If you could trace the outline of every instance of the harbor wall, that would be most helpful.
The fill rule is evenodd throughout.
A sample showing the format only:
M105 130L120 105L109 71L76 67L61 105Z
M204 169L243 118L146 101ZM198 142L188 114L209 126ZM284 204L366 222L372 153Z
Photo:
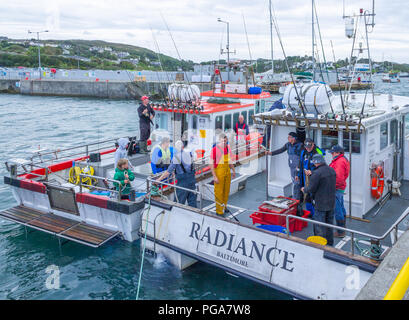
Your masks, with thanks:
M20 81L12 80L0 80L0 93L20 93L20 87L19 89Z
M156 82L149 82L143 81L139 82L119 81L111 81L107 80L103 81L65 80L23 80L19 81L13 80L6 80L0 79L0 92L7 93L20 93L24 95L55 96L86 97L113 99L138 99L144 95L148 95L153 99L163 99L163 95L161 92L166 91L168 84ZM210 82L203 84L197 84L202 91L210 89Z

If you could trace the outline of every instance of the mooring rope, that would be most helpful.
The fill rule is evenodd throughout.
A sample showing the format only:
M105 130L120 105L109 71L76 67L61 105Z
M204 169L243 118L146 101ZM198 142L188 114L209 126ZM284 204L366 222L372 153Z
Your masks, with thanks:
M139 300L139 296L141 281L142 276L144 259L146 244L147 234L147 230L149 218L149 214L151 206L151 193L149 193L148 204L146 220L145 232L144 239L143 249L142 254L141 265L139 275L138 284L137 289L136 300Z

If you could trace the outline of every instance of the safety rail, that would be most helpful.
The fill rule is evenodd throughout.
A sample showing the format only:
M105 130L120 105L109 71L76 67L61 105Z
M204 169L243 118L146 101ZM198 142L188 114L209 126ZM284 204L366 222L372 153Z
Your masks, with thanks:
M338 226L294 215L283 214L277 213L272 213L270 212L267 214L285 217L286 221L286 232L289 237L290 234L289 229L290 223L290 219L294 219L329 228L347 232L351 234L351 253L355 255L355 247L354 249L355 242L354 240L357 235L371 239L371 241L375 241L378 243L383 240L394 231L395 243L396 243L398 235L398 226L405 218L409 216L409 208L407 208L395 222L383 235L379 236L363 232L356 230ZM200 196L200 209L203 210L202 206L202 202L203 198L201 192L194 190L178 186L174 184L167 183L160 181L153 180L153 177L148 177L148 183L147 185L149 193L149 182L156 184L160 184L168 186L173 188L195 193ZM251 210L243 208L239 208L243 212L262 213L266 213L264 212ZM219 205L224 206L224 203ZM218 203L217 200L213 202Z
M88 178L91 179L95 179L104 182L108 182L117 183L120 187L121 183L120 181L108 178L91 175L80 173L79 175L81 179L80 178L80 183L78 184L80 187L80 193L82 193L82 188L84 187L89 189L90 185L84 184L82 182L82 177ZM126 186L124 186L124 188L119 188L119 190L113 190L108 187L105 187L107 188L92 185L92 188L111 192L118 192L118 201L121 201L122 191L123 191Z
M257 146L258 146L258 151L263 150L261 151L266 151L265 147L257 143L258 139L259 138L254 138L256 139L249 139L250 143L248 144L244 144L237 147L233 145L232 152L233 157L234 156L238 153L239 153L250 150L250 155L237 160L237 161L233 160L231 164L234 164L241 161L241 162L249 160L255 155L255 153L251 154L251 148ZM198 158L194 161L194 163L196 171L200 170L201 171L207 167L209 167L211 163L210 155L207 155L209 156ZM156 178L160 177L163 172L161 172L151 176L151 177ZM259 154L259 152L256 153Z
M42 153L43 152L37 152L32 156L30 157L31 163L27 165L35 165L43 163L51 162L55 160L61 160L69 158L72 158L76 156L89 156L90 153L95 152L108 147L106 144L114 142L120 138L114 138L106 140L90 143L68 148L55 150ZM83 151L67 155L59 156L57 155L69 151L76 150L83 149ZM41 157L50 156L54 155L54 158L45 160ZM97 149L91 149L90 147L98 145ZM33 162L37 158L41 160L37 162Z
M388 291L384 298L384 300L402 300L404 297L409 287L409 258L407 258L407 259L397 276Z

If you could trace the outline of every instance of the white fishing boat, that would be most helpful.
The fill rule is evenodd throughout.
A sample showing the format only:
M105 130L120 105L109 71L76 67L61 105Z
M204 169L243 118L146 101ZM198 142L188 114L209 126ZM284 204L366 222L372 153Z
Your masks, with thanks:
M170 181L159 181L147 169L150 155L130 154L129 158L137 177L134 188L137 192L134 200L121 200L121 192L113 191L109 173L113 167L114 139L51 152L38 152L27 159L10 159L6 164L9 174L3 180L12 190L18 206L0 212L0 216L33 229L50 233L58 238L96 247L119 235L129 242L142 238L141 248L153 254L162 254L179 269L184 269L199 261L224 269L228 274L249 279L301 299L355 299L382 261L386 259L401 235L403 222L408 220L409 210L406 204L400 201L401 188L407 192L409 176L409 98L382 94L374 95L347 93L336 98L328 86L316 83L288 85L283 98L285 109L266 111L265 107L271 96L258 90L219 83L210 91L201 93L199 98L194 87L179 87L170 89L178 96L172 101L155 104L157 136L167 131L174 140L183 139L183 132L187 130L186 148L199 153L196 162L196 190L187 190L197 195L198 209L176 202L175 191L183 188ZM309 219L306 210L303 216L296 216L296 199L282 199L291 195L291 181L286 155L267 158L260 139L263 135L255 128L271 129L269 145L272 150L283 146L290 131L303 132L325 150L336 144L343 146L350 161L351 169L346 198L349 219L345 229ZM247 123L253 122L253 134L241 147L231 141L238 177L232 180L232 193L227 207L231 214L216 216L208 156L217 131L231 130L238 113L246 114ZM314 224L342 230L348 235L334 242L334 247L314 242L310 237ZM280 224L281 230L266 227L273 218ZM263 211L263 205L275 207L278 211ZM373 15L362 12L366 22ZM152 184L160 185L159 192L154 191ZM364 220L371 218L371 224Z
M382 81L388 83L399 83L400 81L399 75L396 73L386 73L388 74L384 74L383 78L382 76Z

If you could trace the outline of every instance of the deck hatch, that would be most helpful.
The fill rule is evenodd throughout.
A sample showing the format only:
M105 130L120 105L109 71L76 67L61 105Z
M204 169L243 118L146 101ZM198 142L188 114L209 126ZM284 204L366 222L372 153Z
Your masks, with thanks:
M47 186L47 192L49 199L51 208L57 210L65 212L79 216L79 212L77 204L76 199L75 193L73 189L56 186L49 184Z

